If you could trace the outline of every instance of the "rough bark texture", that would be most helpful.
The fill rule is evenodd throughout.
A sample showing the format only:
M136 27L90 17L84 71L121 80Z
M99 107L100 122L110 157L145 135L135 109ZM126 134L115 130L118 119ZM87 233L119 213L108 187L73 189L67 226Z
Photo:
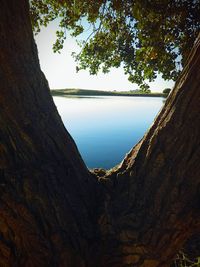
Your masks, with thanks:
M200 179L200 167L199 163L200 153L200 107L200 43L197 43L190 57L189 62L162 110L152 127L137 146L127 155L122 164L99 179L98 183L95 175L89 173L72 139L65 129L50 95L48 84L40 68L28 14L28 1L2 0L0 11L0 170L0 266L30 266L107 267L141 266L146 267L169 266L176 253L190 236L199 231Z
M95 243L97 238L96 207L95 181L89 173L79 154L72 139L65 129L58 114L50 93L47 81L40 69L36 46L33 39L29 16L28 1L2 0L0 11L0 130L0 266L85 266L83 259L89 258L90 250L89 244Z
M105 205L106 211L102 218L103 229L107 229L104 233L106 241L108 235L116 247L113 252L115 256L111 259L109 256L105 258L106 266L141 266L145 267L162 266L169 266L171 261L178 251L192 234L200 231L200 166L199 162L200 156L200 55L200 39L199 37L191 54L180 78L177 82L173 91L168 98L164 107L156 119L153 125L141 141L126 157L120 166L115 170L107 174L107 177L100 179L108 191Z

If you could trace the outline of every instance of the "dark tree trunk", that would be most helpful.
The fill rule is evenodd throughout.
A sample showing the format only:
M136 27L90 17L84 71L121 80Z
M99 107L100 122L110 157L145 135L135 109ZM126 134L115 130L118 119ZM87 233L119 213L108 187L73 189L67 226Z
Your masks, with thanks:
M109 235L112 243L116 244L117 250L112 251L116 257L104 259L110 263L110 266L141 266L145 267L162 266L168 266L178 251L190 237L192 233L199 233L200 227L200 166L199 162L200 156L200 46L200 36L199 36L181 76L177 82L173 91L168 98L163 108L152 126L144 137L126 157L122 163L117 169L110 172L105 178L100 180L107 189L107 199L105 203L105 212L102 216L102 221L109 227L103 226L105 238L105 241ZM112 249L113 246L108 246L106 250Z
M0 162L0 266L29 266L108 267L141 266L145 267L168 266L177 252L189 237L199 231L200 153L200 107L200 46L199 41L190 56L190 60L176 86L154 124L138 145L129 153L120 166L98 179L87 170L72 139L63 126L52 99L46 79L40 69L36 48L32 34L27 0L1 0L0 13Z
M96 206L95 180L91 176L82 160L72 139L65 129L58 114L50 93L48 84L40 69L36 46L34 42L30 22L28 1L2 0L0 11L0 97L0 188L1 192L0 203L0 266L85 266L83 259L87 258L90 253L88 244L96 242L97 236L97 226L95 214Z

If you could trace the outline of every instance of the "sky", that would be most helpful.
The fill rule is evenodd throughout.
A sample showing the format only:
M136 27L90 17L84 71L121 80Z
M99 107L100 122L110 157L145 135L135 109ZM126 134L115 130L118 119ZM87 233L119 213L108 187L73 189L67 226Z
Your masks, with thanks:
M37 44L40 63L41 68L45 75L49 83L50 89L55 89L76 88L83 89L106 90L110 91L114 90L121 91L126 91L138 89L137 84L130 83L127 76L124 74L122 66L118 69L112 68L110 72L107 74L100 73L96 75L90 75L88 70L82 70L77 73L76 70L76 63L71 54L73 52L77 52L81 50L76 43L75 38L73 38L68 34L63 48L60 54L58 53L54 53L52 47L56 39L55 33L58 28L57 27L58 23L54 21L49 24L46 28L42 28L41 32L35 36L36 44ZM154 82L149 84L151 92L162 92L163 89L168 88L172 88L175 83L172 81L165 81L159 76Z

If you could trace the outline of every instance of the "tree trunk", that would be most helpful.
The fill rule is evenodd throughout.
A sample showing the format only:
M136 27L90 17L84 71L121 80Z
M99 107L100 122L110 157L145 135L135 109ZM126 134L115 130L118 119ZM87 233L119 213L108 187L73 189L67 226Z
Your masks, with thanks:
M200 167L199 163L200 145L200 112L199 108L200 96L200 45L198 41L180 78L161 112L148 132L140 142L126 157L120 166L98 179L87 170L72 139L63 126L52 99L46 79L40 69L36 47L33 39L29 16L28 0L2 0L0 12L0 110L0 188L1 192L0 203L0 266L29 266L108 267L140 266L145 267L169 266L175 255L189 237L199 230L199 213Z
M106 247L107 252L111 247L111 252L116 256L111 258L105 258L106 266L141 266L145 267L164 266L169 266L177 252L192 235L200 232L200 166L199 162L200 156L200 54L200 36L199 36L181 76L177 82L173 91L168 98L163 108L152 126L141 141L130 152L118 168L108 173L106 177L100 179L107 190L107 199L104 204L106 208L101 220L105 241L109 235L111 242L115 244L115 251L112 250L113 245Z
M95 189L96 180L90 175L72 139L65 129L52 99L47 81L40 69L36 47L33 38L29 15L28 1L2 0L0 11L0 33L1 37L0 48L0 126L0 188L1 192L0 205L0 266L86 266L84 262L90 252L89 243L95 243L98 235L95 212L97 203Z

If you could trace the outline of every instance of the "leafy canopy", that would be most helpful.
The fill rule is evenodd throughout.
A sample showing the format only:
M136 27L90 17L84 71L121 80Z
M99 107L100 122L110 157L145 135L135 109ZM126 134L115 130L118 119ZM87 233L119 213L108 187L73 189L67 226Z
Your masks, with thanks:
M80 42L81 52L74 55L78 64L77 70L89 68L90 74L96 74L100 69L106 74L111 67L118 67L122 64L125 73L130 81L138 84L143 90L147 90L148 87L144 80L154 81L158 73L162 73L162 78L176 80L199 32L200 28L200 0L97 0L31 0L31 6L30 10L32 22L35 32L40 31L41 26L46 26L51 21L57 18L60 19L60 29L56 32L57 38L56 42L53 46L54 53L63 48L63 44L66 37L66 29L70 31L72 36L78 37L84 30L84 20L87 20L92 29L87 39Z
M168 94L172 91L171 90L170 88L166 88L163 90L163 94L170 95Z

